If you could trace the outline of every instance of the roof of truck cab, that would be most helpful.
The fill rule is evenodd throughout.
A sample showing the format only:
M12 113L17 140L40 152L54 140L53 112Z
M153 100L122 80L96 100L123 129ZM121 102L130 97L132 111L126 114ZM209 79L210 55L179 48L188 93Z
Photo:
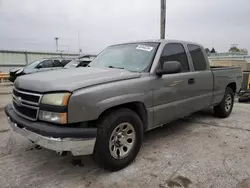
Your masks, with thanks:
M118 44L114 44L117 45L125 44L136 43L141 43L154 42L163 43L161 44L174 43L188 44L192 44L196 45L201 46L200 44L193 42L179 40L165 39L154 39L150 40L144 40L134 41L126 42Z
M50 58L45 58L43 59L56 60L71 60L74 58L68 57L48 57Z

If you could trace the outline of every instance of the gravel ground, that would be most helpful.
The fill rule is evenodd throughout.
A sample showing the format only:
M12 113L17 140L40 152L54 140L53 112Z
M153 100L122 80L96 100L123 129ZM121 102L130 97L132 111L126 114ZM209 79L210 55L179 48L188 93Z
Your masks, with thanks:
M2 99L2 96L10 94L11 94L13 87L13 83L11 82L2 82L4 83L0 83L0 94L1 96L0 96ZM1 102L1 101L0 99L0 104ZM6 101L4 100L2 100L2 101ZM1 104L0 105L1 107Z
M236 103L233 112L229 118L225 119L219 119L212 116L211 110L207 110L193 115L185 119L173 122L165 126L146 133L143 146L135 162L121 171L112 173L99 168L93 163L90 156L83 157L81 161L77 158L70 156L60 157L54 152L36 147L24 138L12 132L8 125L4 113L0 108L0 187L16 187L20 188L27 187L37 188L40 187L87 188L104 187L115 188L120 187L125 188L129 187L168 188L166 187L203 188L250 188L250 120L248 116L250 113L250 104L242 104ZM7 104L11 99L10 95L0 95L0 105Z

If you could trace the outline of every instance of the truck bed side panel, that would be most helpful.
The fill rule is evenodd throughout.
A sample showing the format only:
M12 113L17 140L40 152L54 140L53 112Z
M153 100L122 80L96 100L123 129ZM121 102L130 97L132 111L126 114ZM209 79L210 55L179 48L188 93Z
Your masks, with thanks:
M241 85L242 77L242 73L240 68L226 67L222 68L213 68L211 69L213 74L214 80L214 95L212 104L214 105L220 103L220 102L223 98L226 88L230 83L235 83L236 85L236 93L239 92Z

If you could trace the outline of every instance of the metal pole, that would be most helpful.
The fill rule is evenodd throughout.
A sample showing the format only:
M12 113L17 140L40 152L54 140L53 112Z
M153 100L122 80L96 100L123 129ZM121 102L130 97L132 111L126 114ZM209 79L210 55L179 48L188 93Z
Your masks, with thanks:
M78 49L80 53L81 51L81 47L80 38L80 34L78 30Z
M28 63L28 55L26 51L25 53L25 58L26 66Z
M55 36L56 44L56 50L58 53L58 39L60 38L56 37Z
M161 39L165 39L165 32L166 16L166 0L161 0L161 12L160 27L160 37Z

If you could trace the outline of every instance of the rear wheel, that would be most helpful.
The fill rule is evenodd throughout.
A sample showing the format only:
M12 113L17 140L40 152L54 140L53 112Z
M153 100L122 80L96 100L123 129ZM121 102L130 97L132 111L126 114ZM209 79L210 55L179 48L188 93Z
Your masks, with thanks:
M218 105L214 106L214 112L215 116L219 117L224 118L228 117L230 115L233 108L234 102L234 93L232 89L228 87L227 86L225 93L225 94L222 100Z
M143 135L143 125L140 118L136 113L129 109L119 109L113 112L106 115L100 119L98 127L98 131L96 143L93 156L95 162L100 166L104 168L109 170L114 171L121 169L129 165L136 157L140 149L142 141Z

